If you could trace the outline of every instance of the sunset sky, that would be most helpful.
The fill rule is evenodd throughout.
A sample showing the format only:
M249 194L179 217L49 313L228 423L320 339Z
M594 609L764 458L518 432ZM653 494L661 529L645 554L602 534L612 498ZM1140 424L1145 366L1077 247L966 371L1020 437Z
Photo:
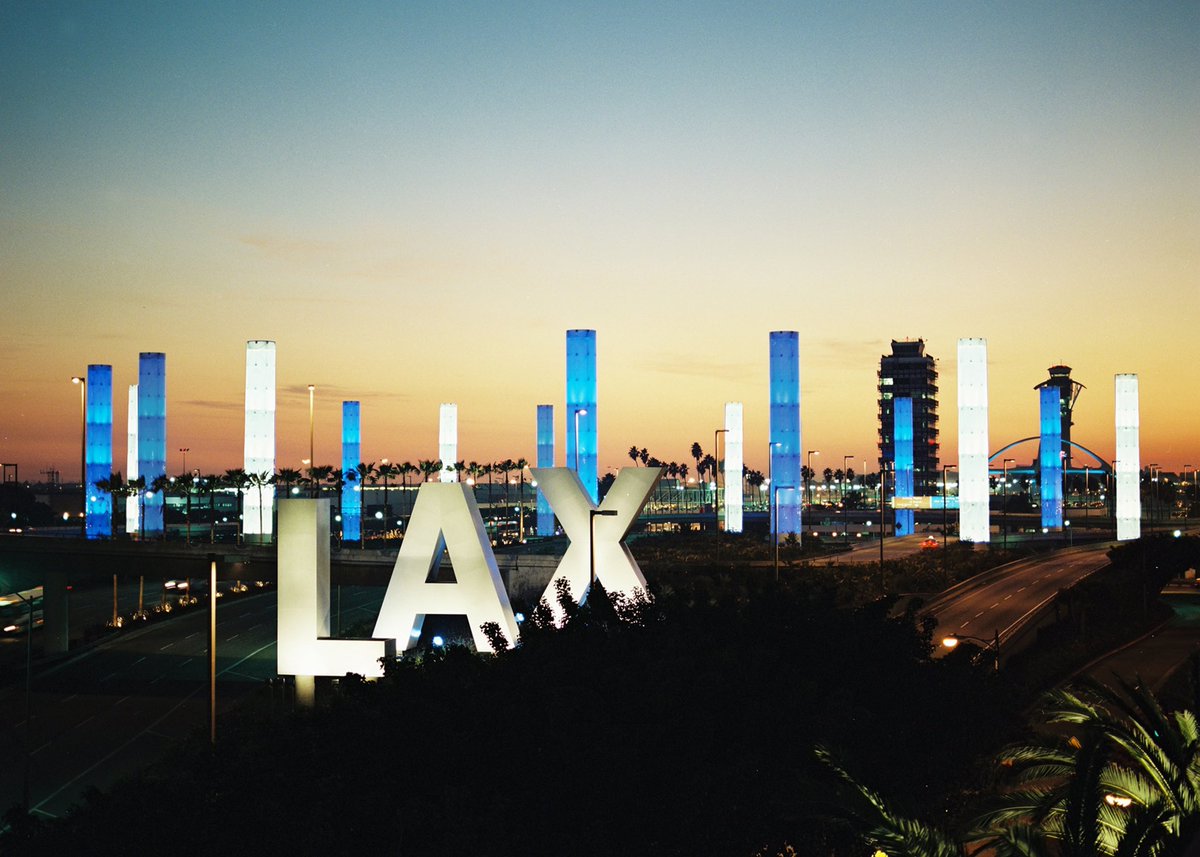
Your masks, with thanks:
M20 3L0 3L0 461L19 463L24 480L51 466L79 478L79 390L69 382L91 362L114 365L116 469L125 470L125 388L136 381L138 351L167 352L169 472L187 463L206 471L241 466L245 340L278 341L278 465L298 467L307 453L307 383L316 384L317 460L337 461L342 399L362 401L365 460L436 458L439 402L458 402L461 459L535 458L535 405L553 402L562 459L565 329L598 329L600 470L625 465L631 443L667 460L688 461L693 440L709 449L727 400L745 402L748 466L766 469L768 331L800 330L804 447L821 450L820 467L876 460L876 369L892 338L923 338L940 363L943 459L956 460L955 340L968 335L990 341L991 448L1037 432L1037 383L1060 361L1084 384L1074 439L1111 459L1114 373L1140 374L1143 459L1176 471L1200 461L1200 3L962 3L938 3Z

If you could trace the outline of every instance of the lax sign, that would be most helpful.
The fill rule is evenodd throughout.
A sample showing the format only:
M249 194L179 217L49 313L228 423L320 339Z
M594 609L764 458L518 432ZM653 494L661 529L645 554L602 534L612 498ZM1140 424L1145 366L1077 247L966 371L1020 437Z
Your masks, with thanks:
M383 674L380 660L415 645L427 614L466 615L477 651L488 651L489 644L480 627L494 621L510 642L518 640L519 630L477 505L469 487L461 483L423 483L419 491L371 639L330 638L329 500L282 500L278 507L278 623L277 670L280 675L341 676L351 672L372 678ZM571 541L543 595L561 621L556 595L557 581L567 579L572 593L585 594L590 584L589 546L594 548L596 575L607 591L627 594L646 587L646 581L624 540L664 471L660 468L622 468L599 508L593 504L574 470L563 468L535 468L532 473ZM455 582L435 582L443 552L452 558Z

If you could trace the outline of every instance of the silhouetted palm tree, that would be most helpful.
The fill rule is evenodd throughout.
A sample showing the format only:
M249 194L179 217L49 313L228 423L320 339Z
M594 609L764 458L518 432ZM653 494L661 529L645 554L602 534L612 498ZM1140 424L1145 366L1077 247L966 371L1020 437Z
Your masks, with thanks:
M627 454L635 464L635 466L637 465L639 453L639 448L636 446L631 446Z
M224 487L234 489L236 497L236 529L235 542L241 544L243 537L243 494L249 483L249 476L243 468L227 469L223 476Z
M373 462L367 463L359 462L352 471L359 487L360 497L360 549L364 547L368 520L366 487L368 483L375 484L377 471Z
M120 471L110 473L109 477L98 480L93 483L96 488L110 496L110 523L111 533L110 538L116 538L117 529L116 519L117 513L117 496L126 497L126 484Z

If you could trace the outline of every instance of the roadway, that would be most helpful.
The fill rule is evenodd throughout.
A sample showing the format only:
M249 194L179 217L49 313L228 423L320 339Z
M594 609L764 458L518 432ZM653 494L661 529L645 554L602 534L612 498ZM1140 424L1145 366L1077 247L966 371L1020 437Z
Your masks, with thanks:
M156 760L169 745L208 723L207 609L199 609L134 630L39 672L33 678L30 771L31 809L45 816L61 816L89 787L105 788ZM276 598L274 591L218 602L218 735L220 713L228 711L275 676ZM24 681L13 681L0 690L0 811L21 801L24 764ZM343 624L347 626L376 614L385 590L380 587L342 587Z
M1136 675L1147 687L1156 692L1160 690L1174 671L1200 649L1200 602L1195 587L1168 587L1164 592L1164 599L1172 609L1172 617L1162 625L1140 638L1117 650L1101 657L1086 666L1079 672L1103 683L1112 684L1114 674L1132 680Z
M994 633L999 633L1002 645L1006 636L1023 618L1057 593L1108 564L1107 552L1112 545L1103 543L1060 550L1048 555L1023 559L980 574L942 593L926 606L925 613L938 619L937 634L941 637L954 633L992 640Z

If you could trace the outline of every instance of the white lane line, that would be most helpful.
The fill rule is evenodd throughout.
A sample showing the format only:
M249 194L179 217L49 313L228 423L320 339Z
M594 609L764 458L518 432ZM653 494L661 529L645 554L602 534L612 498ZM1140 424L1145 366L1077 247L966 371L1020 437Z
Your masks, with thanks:
M263 623L258 623L249 627L248 632L251 631L255 630L257 628L261 627Z
M1004 600L1005 601L1009 600L1013 597L1011 593L1010 595L1006 596Z
M185 640L197 635L200 632L194 632L190 634L189 634L184 638Z
M118 702L114 703L114 707L121 705L121 704L131 697L127 696L119 700Z
M979 613L975 614L972 618L972 619L977 618L987 611L980 611Z
M181 667L188 665L190 662L191 658L186 658L179 664L179 668L183 668Z
M1018 593L1021 592L1026 591L1024 590L1028 587L1020 587L1022 588L1018 589Z
M146 660L146 659L145 655L133 663L131 666L135 666L140 663Z
M72 695L62 700L61 700L60 704L64 704L77 697L79 695L77 694L72 694Z
M119 670L108 674L99 680L99 683L104 683L110 679L114 676L118 674Z
M235 634L229 637L228 637L226 641L231 641L235 639L241 635L239 634Z
M94 714L76 724L72 729L78 729L91 720L95 718L96 714Z
M39 753L44 749L50 746L52 742L47 742L42 745L30 753L31 756L37 755Z
M176 644L174 643L176 642L171 642L159 648L159 651L162 651Z
M994 608L1000 604L1002 602L998 601L992 604L989 609Z

